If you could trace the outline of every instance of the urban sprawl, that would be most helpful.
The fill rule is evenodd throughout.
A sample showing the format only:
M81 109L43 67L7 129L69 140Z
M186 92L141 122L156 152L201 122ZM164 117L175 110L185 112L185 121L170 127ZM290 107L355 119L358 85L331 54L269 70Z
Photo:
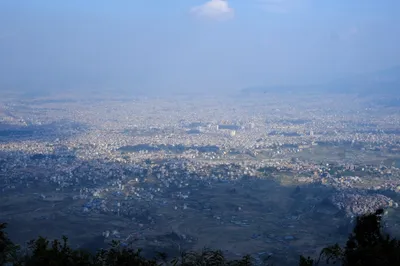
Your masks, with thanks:
M76 237L76 244L80 245L88 239L100 236L106 242L115 238L123 243L158 249L200 249L205 246L229 250L233 258L248 252L259 258L266 255L289 257L300 252L317 253L319 247L339 239L313 235L313 231L318 230L332 234L343 229L343 239L347 236L346 224L355 216L384 208L388 218L396 216L400 189L400 115L398 107L380 107L373 100L350 95L284 95L267 93L263 95L219 98L154 97L129 99L107 98L94 100L76 99L67 100L49 99L2 100L0 110L0 220L34 222L44 228L49 224L64 221L62 232L54 231L54 237L64 232L78 232L83 238ZM39 233L35 232L21 233L21 238ZM395 231L397 225L394 221L391 227ZM70 229L68 225L79 227Z

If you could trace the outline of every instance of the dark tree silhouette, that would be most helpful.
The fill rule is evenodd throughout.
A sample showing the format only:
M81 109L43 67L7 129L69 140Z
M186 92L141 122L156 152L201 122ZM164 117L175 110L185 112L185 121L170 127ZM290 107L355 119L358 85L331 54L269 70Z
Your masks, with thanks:
M5 223L0 223L0 265L5 265L8 263L10 263L16 259L17 253L19 247L13 244L13 243L8 237L5 231L7 224Z
M186 266L196 265L203 266L248 266L256 264L250 256L245 256L239 260L228 260L221 251L205 249L201 252L184 252L178 258L168 259L168 254L160 253L153 259L148 259L142 256L140 251L133 248L122 247L120 242L113 241L109 249L101 249L96 254L77 249L73 249L69 246L67 237L63 237L61 241L57 240L50 241L43 237L30 241L27 250L22 253L20 248L12 243L5 232L6 224L0 224L0 266L6 265L23 266L135 266L157 266L161 265ZM342 247L337 244L324 248L317 259L300 256L299 266L313 266L321 264L337 264L345 266L371 266L382 265L389 266L400 265L400 241L383 232L382 223L383 210L379 209L374 213L358 217L354 228L347 241L346 245ZM262 265L269 265L268 260Z
M18 246L13 244L5 232L6 224L0 224L0 266L6 265L23 266L159 266L163 265L184 266L200 265L209 266L222 266L226 265L233 266L248 266L252 265L252 258L249 256L245 256L240 260L230 260L226 259L221 251L205 249L201 252L188 252L182 253L180 257L169 260L167 254L159 253L157 257L153 259L147 259L141 255L141 249L137 250L129 247L122 247L120 242L114 240L108 249L100 249L97 253L93 254L84 250L74 249L69 246L67 237L64 236L61 241L57 240L50 241L43 237L30 241L28 245L28 250L21 252Z
M353 231L350 235L344 248L341 247L337 244L324 248L321 252L320 257L316 260L310 258L300 257L300 266L307 266L318 265L323 258L327 264L332 263L338 263L344 266L359 266L357 265L370 266L382 265L389 266L400 265L400 241L383 232L382 221L383 210L379 209L374 213L361 216L356 218L356 224Z

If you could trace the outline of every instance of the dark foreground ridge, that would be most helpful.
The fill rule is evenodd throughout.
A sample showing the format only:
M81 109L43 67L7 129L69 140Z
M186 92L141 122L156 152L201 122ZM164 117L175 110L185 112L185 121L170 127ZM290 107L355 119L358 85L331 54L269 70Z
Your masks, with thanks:
M57 240L50 241L43 237L30 241L27 248L23 250L9 239L5 230L7 224L0 224L0 265L31 266L54 266L58 265L69 266L96 266L161 265L216 265L270 265L267 256L263 262L255 261L248 255L239 260L228 260L220 250L204 250L200 252L186 252L175 258L170 258L164 253L159 253L157 257L150 259L143 257L140 250L123 246L115 240L108 249L101 249L94 254L83 250L71 248L68 244L68 239L64 236L61 241ZM362 265L367 266L384 265L389 266L400 265L400 241L383 232L382 221L383 210L379 209L375 213L361 216L356 218L356 224L344 247L337 244L324 248L321 252L319 258L314 258L300 256L299 266L309 266L331 264L349 266Z

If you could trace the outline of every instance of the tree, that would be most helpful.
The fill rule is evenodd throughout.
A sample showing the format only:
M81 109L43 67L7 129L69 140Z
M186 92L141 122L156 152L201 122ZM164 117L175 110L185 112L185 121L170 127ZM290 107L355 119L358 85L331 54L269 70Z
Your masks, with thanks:
M30 241L28 246L29 250L28 255L25 256L23 260L25 266L34 266L38 265L49 266L55 265L64 266L86 266L93 265L93 262L91 254L82 250L76 250L71 248L68 244L68 238L63 235L62 241L56 240L50 241L45 238L41 237L35 240Z
M19 248L18 246L13 244L11 240L9 239L7 234L5 231L7 224L5 223L0 223L0 265L6 265L7 263L11 263L16 259Z
M110 248L105 250L105 249L100 250L95 256L93 265L98 266L158 266L156 260L149 260L141 256L141 250L135 250L131 248L121 247L121 243L117 241L113 241Z
M382 229L382 220L383 210L379 209L374 213L361 216L356 218L356 224L346 243L345 247L341 247L337 244L327 247L322 250L318 259L316 260L310 258L300 257L300 266L309 266L318 265L321 259L324 258L327 264L332 263L339 263L344 266L352 266L361 265L365 266L386 265L384 266L400 265L400 241L384 233Z
M201 265L226 266L249 266L254 265L254 260L248 255L239 260L228 260L220 250L205 249L201 252L186 252L169 262L167 254L161 253L154 259L147 259L141 255L141 250L136 250L132 248L123 246L117 241L113 241L110 248L100 250L95 254L72 248L68 245L68 237L63 237L61 241L57 240L50 241L43 237L30 241L26 252L22 255L20 248L12 243L5 232L6 224L0 224L0 266L6 265L21 266L117 266L159 266L163 265L184 266ZM337 244L324 248L317 259L300 256L299 266L315 266L323 262L327 264L339 264L345 266L369 266L382 265L389 266L400 265L400 241L383 232L382 221L383 210L379 209L374 213L357 217L355 226L344 247ZM268 261L264 261L264 265L268 265Z

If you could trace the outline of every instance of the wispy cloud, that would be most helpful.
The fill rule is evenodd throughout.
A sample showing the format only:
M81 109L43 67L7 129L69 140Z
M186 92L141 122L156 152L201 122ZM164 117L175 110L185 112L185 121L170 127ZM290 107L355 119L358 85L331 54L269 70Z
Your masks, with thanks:
M309 0L254 0L266 11L272 13L290 13L290 12L303 9L310 5L311 1Z
M343 40L341 41L349 40L353 38L359 34L359 28L355 26L353 26L340 30L331 32L330 36L331 40Z
M232 19L234 16L234 9L230 7L228 1L226 0L211 0L200 6L193 7L190 12L197 17L202 18L218 20L223 20Z
M291 1L289 0L257 0L257 1L262 7L264 9L269 12L276 13L286 13L290 10L291 6Z

